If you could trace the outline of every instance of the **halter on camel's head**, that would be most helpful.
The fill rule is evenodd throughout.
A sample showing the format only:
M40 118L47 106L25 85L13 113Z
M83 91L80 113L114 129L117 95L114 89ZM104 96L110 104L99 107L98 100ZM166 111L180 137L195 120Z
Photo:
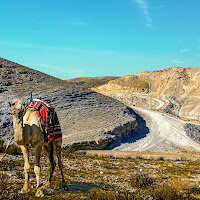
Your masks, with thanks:
M13 114L16 118L21 117L23 116L24 108L25 108L25 104L22 100L18 99L15 100L11 103L9 103L9 107L10 105L12 116ZM30 100L33 101L32 95L32 91L30 94Z
M11 103L9 103L9 107L10 105L12 115L15 116L16 119L15 122L19 121L23 115L24 109L24 104L21 100L17 99L15 100ZM10 139L9 140L5 149L5 151L8 147L10 143L14 136L15 135L11 135ZM5 154L4 152L0 159L0 161L2 160Z
M17 119L17 117L21 117L23 113L24 109L24 103L21 101L23 100L17 99L15 100L11 103L9 103L11 110L12 115L14 115Z

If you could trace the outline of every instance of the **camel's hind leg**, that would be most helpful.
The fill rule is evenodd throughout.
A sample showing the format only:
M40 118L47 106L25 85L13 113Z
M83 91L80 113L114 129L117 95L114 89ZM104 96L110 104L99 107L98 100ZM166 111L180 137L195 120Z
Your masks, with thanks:
M25 182L23 187L20 192L21 193L26 193L28 192L28 188L29 174L30 165L29 162L29 153L27 148L23 146L20 145L20 147L22 151L24 158L24 162L25 178Z
M53 174L56 164L55 160L54 159L53 153L54 153L53 141L51 141L46 147L45 145L45 150L46 148L48 156L50 163L50 173L47 183L45 184L45 188L49 188L51 184Z
M34 171L36 175L37 185L37 190L35 196L39 197L43 197L44 196L40 186L40 171L41 173L40 162L41 151L42 149L43 141L42 141L38 143L35 148L36 148L35 151L36 149L35 154L35 164Z
M62 180L62 187L65 189L67 189L67 185L64 178L63 170L63 166L61 158L61 150L62 138L57 139L55 142L54 140L54 145L55 147L58 160L58 165L61 172Z

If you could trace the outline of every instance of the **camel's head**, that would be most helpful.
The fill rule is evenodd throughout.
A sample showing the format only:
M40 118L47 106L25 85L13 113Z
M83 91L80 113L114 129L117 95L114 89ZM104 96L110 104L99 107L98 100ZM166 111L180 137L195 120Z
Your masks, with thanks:
M12 114L14 115L18 115L23 113L24 109L24 104L21 100L17 99L15 100L11 103L9 103L11 110Z

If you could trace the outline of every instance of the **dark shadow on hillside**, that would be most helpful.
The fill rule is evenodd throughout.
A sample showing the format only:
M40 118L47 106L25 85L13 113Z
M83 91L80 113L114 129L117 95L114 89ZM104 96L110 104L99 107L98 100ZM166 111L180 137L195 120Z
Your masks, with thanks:
M133 143L145 137L149 133L149 129L146 125L146 121L138 114L132 110L133 113L136 117L137 123L138 121L138 126L136 130L130 133L127 137L110 144L110 145L107 146L106 150L111 150L121 145L121 144L128 143Z

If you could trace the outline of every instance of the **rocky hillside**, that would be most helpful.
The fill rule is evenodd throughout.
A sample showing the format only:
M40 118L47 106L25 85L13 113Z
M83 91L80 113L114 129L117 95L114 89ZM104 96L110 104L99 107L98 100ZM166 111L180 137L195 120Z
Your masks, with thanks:
M74 83L78 85L83 85L83 86L88 88L97 87L97 86L105 84L112 80L114 80L120 77L88 77L86 78L76 78L68 80L65 81L69 82Z
M122 77L111 81L107 84L98 87L94 89L99 92L116 98L127 104L135 105L144 108L161 110L179 117L189 120L193 120L200 121L200 68L189 68L175 67L163 70L150 72L144 71L134 75Z
M12 123L12 119L8 103L17 98L20 98L27 102L30 92L33 92L33 98L39 98L52 104L57 112L61 124L63 135L63 147L70 146L76 148L88 149L92 148L97 149L102 149L106 147L106 145L130 133L130 131L135 129L137 125L135 117L130 109L120 102L109 97L97 93L81 85L74 83L61 80L45 74L10 61L0 58L0 130L1 128L0 137L3 140L7 140L13 132Z

